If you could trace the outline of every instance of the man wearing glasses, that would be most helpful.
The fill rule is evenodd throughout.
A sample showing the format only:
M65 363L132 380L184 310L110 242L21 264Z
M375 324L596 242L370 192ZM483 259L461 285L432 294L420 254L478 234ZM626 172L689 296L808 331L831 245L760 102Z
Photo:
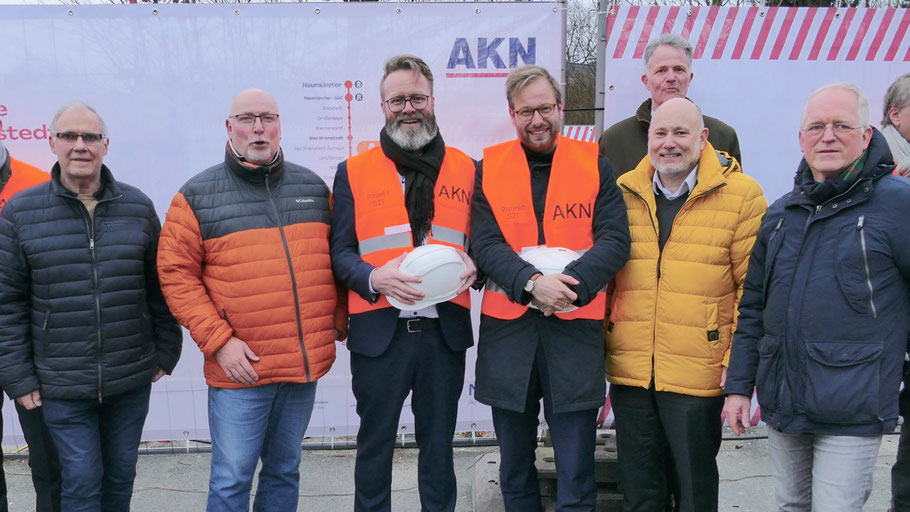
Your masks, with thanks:
M529 65L511 71L505 83L510 117L519 138L484 149L484 160L478 165L472 211L472 253L487 278L482 305L475 394L478 401L490 405L501 454L500 481L507 512L542 511L534 460L541 398L554 449L558 476L557 510L596 510L596 488L594 468L596 410L604 404L604 350L602 329L606 303L605 287L629 257L630 241L625 205L610 165L598 152L596 144L571 140L560 135L564 108L558 83L543 67ZM558 273L546 275L522 258L523 251L542 246L572 250L581 255Z
M434 118L433 75L425 62L413 55L400 55L387 60L380 86L385 125L380 134L380 145L339 164L334 183L335 203L332 236L332 262L337 276L349 289L350 328L347 346L351 352L352 387L361 421L357 439L354 511L390 512L393 450L402 406L410 391L419 450L418 481L422 510L434 512L454 511L457 493L452 447L459 398L463 387L466 349L473 344L468 289L475 280L476 268L466 253L470 222L470 199L474 184L474 161L460 151L445 145ZM410 285L420 280L397 270L406 254L417 246L439 243L456 248L467 268L463 274L464 284L452 300L405 311L393 307L388 298L417 307L424 294Z
M775 486L776 510L860 511L871 493L873 473L883 434L893 431L898 419L898 401L910 314L910 225L905 221L910 198L910 181L891 174L895 167L884 136L869 124L869 102L855 84L840 83L823 87L811 95L804 107L798 141L805 158L798 165L794 189L768 208L753 249L742 296L725 391L727 397L724 409L733 431L740 435L750 424L750 395L756 386L762 419L768 425L771 471Z
M317 380L327 373L335 360L335 327L343 331L341 310L329 260L330 193L325 183L311 171L285 160L280 146L281 130L277 101L260 89L246 89L233 98L225 124L228 137L223 161L190 179L173 198L162 232L158 260L162 290L174 315L186 327L204 355L212 454L207 511L212 512L248 512L252 482L258 460L262 461L254 507L258 511L297 511L302 440L314 405Z
M160 222L150 199L135 187L116 181L103 161L109 146L106 125L94 109L78 101L60 109L52 120L50 146L58 160L51 171L52 180L19 193L5 205L0 219L0 386L26 410L41 409L56 446L62 468L62 511L129 510L142 429L148 412L151 384L176 367L182 346L181 334L162 297L156 271L156 256Z

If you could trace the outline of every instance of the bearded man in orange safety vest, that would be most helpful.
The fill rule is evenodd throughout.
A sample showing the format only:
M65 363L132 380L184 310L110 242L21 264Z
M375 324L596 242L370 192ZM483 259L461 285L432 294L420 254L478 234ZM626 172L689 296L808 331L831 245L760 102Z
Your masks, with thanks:
M544 68L532 65L513 70L505 81L509 112L519 139L485 148L483 161L478 165L472 211L472 255L487 277L482 305L475 392L476 400L491 406L494 425L501 452L500 483L507 511L542 511L534 461L541 399L553 443L558 475L557 510L595 510L596 488L594 473L595 426L597 409L605 403L603 328L607 284L629 258L630 242L625 206L610 163L598 154L598 145L561 137L563 106L558 83ZM521 257L525 250L542 246L572 250L582 255L558 273L547 275Z
M357 439L354 510L358 512L390 512L393 451L402 407L409 391L419 450L418 485L423 511L454 511L457 493L452 447L459 398L463 387L466 349L473 344L468 287L475 281L476 269L466 252L470 230L470 199L474 186L474 161L459 150L445 146L434 119L433 74L423 60L407 54L388 59L380 85L385 126L380 135L380 145L339 164L333 188L335 200L331 244L332 265L337 278L349 288L350 325L347 345L351 353L352 387L361 421ZM419 308L423 293L410 285L421 279L399 271L399 265L413 248L425 244L441 244L455 248L465 264L464 284L452 300ZM388 299L420 309L404 311L393 306Z

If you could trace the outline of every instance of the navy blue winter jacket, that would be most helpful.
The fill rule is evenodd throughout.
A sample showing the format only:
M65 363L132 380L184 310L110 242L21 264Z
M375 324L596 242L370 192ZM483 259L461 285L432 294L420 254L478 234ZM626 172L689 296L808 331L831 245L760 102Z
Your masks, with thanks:
M3 207L0 223L0 385L12 399L40 388L42 397L58 399L88 399L99 400L148 385L159 367L170 373L176 365L181 351L181 333L161 294L156 269L156 257L160 223L151 200L137 188L115 181L107 167L102 166L102 186L94 196L99 200L92 220L82 202L59 182L59 165L55 165L50 181L18 193Z
M892 175L892 158L883 136L874 130L863 174L848 191L817 206L798 187L778 200L767 211L753 249L741 302L725 392L750 396L755 385L763 421L784 433L809 433L839 435L877 435L893 430L898 416L898 397L910 315L910 223L906 219L910 204L910 179ZM803 159L798 172L807 166Z

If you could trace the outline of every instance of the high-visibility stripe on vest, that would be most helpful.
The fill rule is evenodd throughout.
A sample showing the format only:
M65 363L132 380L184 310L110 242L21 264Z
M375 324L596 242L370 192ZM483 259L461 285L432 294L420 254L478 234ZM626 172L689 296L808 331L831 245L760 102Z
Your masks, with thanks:
M347 164L348 176L354 203L355 227L360 255L365 262L377 267L414 248L401 179L394 163L378 147L350 158ZM447 147L434 190L434 214L427 243L447 245L466 252L470 233L470 206L473 193L475 165L472 159L457 149ZM351 315L392 306L383 294L373 305L353 291L349 291L349 310ZM470 309L469 291L465 291L450 301Z
M11 168L11 174L10 178L0 191L0 211L13 195L18 192L49 180L50 176L48 173L28 164L9 157Z
M551 167L543 219L543 231L546 246L563 247L582 253L593 247L593 210L600 187L597 144L578 141L559 136ZM523 249L538 246L538 230L531 189L531 178L526 155L517 139L484 149L482 188L506 241L516 253L521 254ZM529 306L514 303L500 287L488 279L484 292L481 313L508 321L523 315ZM562 319L603 319L606 305L606 290L601 290L590 303L571 312L555 314Z

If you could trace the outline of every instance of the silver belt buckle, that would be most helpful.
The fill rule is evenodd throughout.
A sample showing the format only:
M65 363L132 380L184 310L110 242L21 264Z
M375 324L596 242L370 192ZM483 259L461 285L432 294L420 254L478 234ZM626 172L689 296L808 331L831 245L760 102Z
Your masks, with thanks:
M416 330L412 330L412 322L417 325L418 325L421 320L420 318L415 318L411 319L408 319L406 323L408 333L418 333L422 331L421 329L417 328L414 329Z

